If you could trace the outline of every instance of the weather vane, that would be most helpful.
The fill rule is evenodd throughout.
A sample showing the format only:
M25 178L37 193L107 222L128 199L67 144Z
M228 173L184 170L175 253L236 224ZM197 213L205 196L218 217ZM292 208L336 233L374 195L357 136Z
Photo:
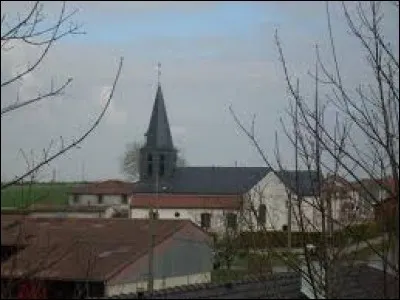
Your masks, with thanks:
M161 71L161 64L162 63L158 62L157 71L158 69L158 85L160 85L160 81Z

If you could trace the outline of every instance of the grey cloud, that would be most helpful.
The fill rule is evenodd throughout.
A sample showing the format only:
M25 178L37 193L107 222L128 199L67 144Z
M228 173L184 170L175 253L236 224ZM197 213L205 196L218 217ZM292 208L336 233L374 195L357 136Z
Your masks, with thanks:
M1 118L2 129L1 144L2 179L20 172L26 167L17 149L22 148L28 151L33 148L38 156L51 139L58 141L60 134L68 141L77 136L91 124L101 109L101 92L109 87L115 74L119 55L125 56L125 63L111 107L103 121L95 131L82 145L81 149L76 149L51 164L44 172L44 177L51 174L51 169L55 168L60 179L80 179L84 163L86 179L98 179L121 177L119 161L127 143L142 139L148 124L155 94L157 58L162 57L162 83L170 122L175 143L181 148L191 165L233 165L236 160L239 165L256 166L262 164L260 157L235 124L228 110L230 103L248 125L253 113L257 114L256 124L260 142L269 157L273 158L275 131L280 133L281 149L291 149L283 137L279 120L288 104L288 96L274 40L274 27L266 20L248 37L210 37L186 39L150 37L144 40L121 44L91 46L89 42L79 43L85 39L90 40L90 35L85 37L77 36L73 42L60 42L46 59L44 67L33 74L32 83L39 87L46 87L53 75L59 82L69 77L74 77L73 83L64 96L46 101ZM298 5L293 8L294 4L262 3L262 9L272 5L284 16L282 23L277 24L291 71L300 78L303 92L312 96L313 91L312 82L307 74L314 64L313 44L317 41L322 41L321 46L326 51L327 41L326 31L318 20L325 21L323 5L314 6L313 12L307 11L311 4ZM355 49L342 24L336 22L338 51L345 54L341 58L351 84L366 76L364 69L358 67L361 59L358 52L348 50ZM133 11L150 10L152 6L134 2L98 4L96 7L89 3L78 4L87 9L108 10L113 9L115 13L129 8ZM12 57L2 56L2 76L10 72L16 61L22 61L31 55L29 51ZM321 27L310 32L303 26L292 28L293 24L301 24L302 18L318 16L315 24ZM15 99L16 89L2 90L2 98ZM285 161L290 166L292 154L290 150L283 153ZM199 6L194 5L181 8L195 11ZM212 7L212 3L203 5L202 10ZM161 11L166 4L156 3ZM80 18L85 19L85 9ZM300 16L296 18L296 10Z

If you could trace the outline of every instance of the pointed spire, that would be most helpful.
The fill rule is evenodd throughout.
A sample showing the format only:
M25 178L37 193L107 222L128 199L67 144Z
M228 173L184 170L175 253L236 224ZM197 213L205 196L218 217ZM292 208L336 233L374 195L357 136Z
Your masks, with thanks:
M148 147L171 150L174 149L167 115L164 100L160 82L159 80L158 83L157 91L153 108L149 126L146 134L147 138L146 146ZM160 76L160 62L158 65L158 80Z

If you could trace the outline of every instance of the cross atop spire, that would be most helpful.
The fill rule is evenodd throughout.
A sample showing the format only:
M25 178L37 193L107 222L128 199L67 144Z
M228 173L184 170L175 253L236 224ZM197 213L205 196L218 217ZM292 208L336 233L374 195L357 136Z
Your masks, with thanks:
M160 82L161 70L160 72L161 63L158 63L158 84L154 103L149 126L146 134L147 138L146 146L154 148L165 149L174 149L167 114Z
M160 87L160 83L161 71L161 64L159 61L157 66L158 76L158 84Z

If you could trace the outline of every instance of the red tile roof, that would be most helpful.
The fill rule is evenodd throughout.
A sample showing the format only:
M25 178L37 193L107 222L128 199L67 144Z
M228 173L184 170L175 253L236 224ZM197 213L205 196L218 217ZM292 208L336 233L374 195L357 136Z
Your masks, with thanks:
M117 180L108 180L106 181L90 183L85 185L80 185L73 188L70 193L73 194L91 194L96 195L100 194L107 195L128 195L132 194L135 184L136 183Z
M152 206L158 208L186 208L223 209L240 209L241 205L241 197L236 195L226 195L228 196L220 195L194 195L160 194L158 196L158 201L157 199L157 195L153 194L134 194L130 199L130 203L132 207L141 208Z
M20 277L26 274L35 274L35 277L65 280L105 280L117 274L121 268L134 262L148 252L148 220L126 219L93 219L71 218L42 218L6 216L2 216L2 225L1 236L2 246L6 243L28 244L28 246L1 265L1 277ZM156 224L156 234L155 245L159 244L176 232L188 228L199 231L205 238L209 238L205 233L190 221L182 220L158 220ZM29 240L18 239L22 231L24 236L31 236ZM16 221L22 222L17 226L9 226ZM17 268L12 264L17 262Z

